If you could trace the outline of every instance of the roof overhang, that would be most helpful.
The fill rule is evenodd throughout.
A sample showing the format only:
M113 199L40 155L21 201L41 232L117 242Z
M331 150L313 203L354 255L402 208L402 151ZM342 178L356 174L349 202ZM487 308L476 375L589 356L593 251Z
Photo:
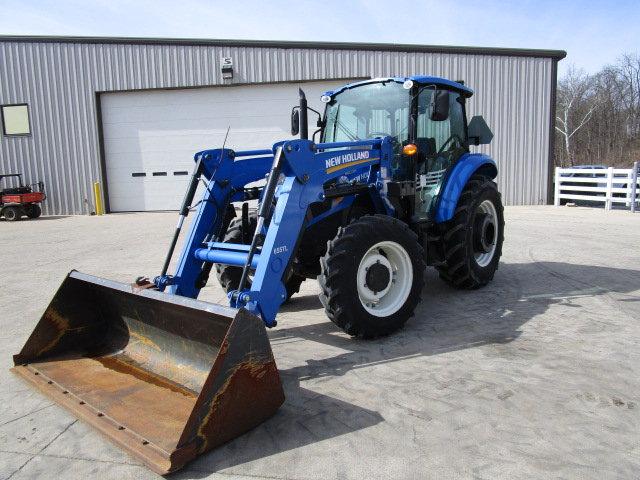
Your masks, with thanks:
M52 43L122 44L165 45L200 46L216 46L262 48L301 49L345 50L364 50L455 54L551 58L557 60L565 59L567 52L560 50L490 47L456 46L380 43L323 42L303 41L257 40L219 39L157 38L122 37L49 36L32 36L0 35L0 42L29 42Z

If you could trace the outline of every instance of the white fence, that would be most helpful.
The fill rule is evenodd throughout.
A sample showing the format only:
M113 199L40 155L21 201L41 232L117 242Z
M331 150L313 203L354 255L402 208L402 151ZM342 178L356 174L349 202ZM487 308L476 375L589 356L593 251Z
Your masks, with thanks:
M634 211L640 199L640 185L639 162L635 162L634 168L624 169L612 168L556 168L555 172L554 205L561 205L563 200L576 201L603 202L606 210L610 210L613 204L622 204Z

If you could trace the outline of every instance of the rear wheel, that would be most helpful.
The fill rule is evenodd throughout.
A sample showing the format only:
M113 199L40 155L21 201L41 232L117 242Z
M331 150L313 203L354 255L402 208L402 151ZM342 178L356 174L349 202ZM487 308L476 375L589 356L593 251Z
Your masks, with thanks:
M6 207L2 212L2 214L7 221L16 221L20 220L23 213L22 209L18 207L9 206L11 207Z
M345 227L340 228L335 238L329 242L327 252L321 262L322 273L318 278L322 291L320 299L329 318L349 335L365 338L372 338L389 334L401 328L413 314L416 306L420 301L425 264L423 250L415 233L404 223L394 218L381 215L368 215L353 221Z
M250 244L257 225L257 212L249 212L247 233L243 231L242 218L235 218L231 220L223 240L223 243ZM227 293L238 289L243 269L240 267L220 264L216 264L216 274L220 285L224 288ZM300 287L305 278L292 273L289 279L284 283L287 291L287 299L291 298L295 293L299 292ZM251 284L251 275L246 283L248 288Z
M25 209L26 214L29 218L33 219L37 218L41 216L42 211L40 206L36 204L31 204Z
M474 174L468 182L461 195L453 218L445 225L446 229L442 236L445 263L438 267L441 278L457 288L464 289L474 289L485 285L492 280L499 264L504 237L504 227L503 208L500 194L495 183L487 177Z

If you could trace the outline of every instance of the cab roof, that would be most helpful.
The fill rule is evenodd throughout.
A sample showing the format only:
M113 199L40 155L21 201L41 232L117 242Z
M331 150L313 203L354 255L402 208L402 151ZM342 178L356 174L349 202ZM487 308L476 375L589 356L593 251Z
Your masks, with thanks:
M433 85L445 87L458 91L465 97L471 97L474 92L472 89L458 82L439 77L419 75L413 75L415 76L403 77L384 77L366 80L349 84L346 85L336 90L326 92L323 94L331 97L344 91L352 88L367 84L393 81L399 83L403 83L408 80L410 80L421 85Z

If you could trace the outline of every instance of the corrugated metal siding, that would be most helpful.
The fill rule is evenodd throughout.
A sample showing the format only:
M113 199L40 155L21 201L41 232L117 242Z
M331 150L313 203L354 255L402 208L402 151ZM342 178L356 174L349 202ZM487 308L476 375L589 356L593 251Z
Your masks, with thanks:
M426 74L463 80L477 92L468 104L469 115L482 113L495 133L493 145L481 149L495 156L500 168L499 183L506 204L545 204L547 193L550 101L552 86L552 58L546 58L439 53L312 49L170 45L18 42L0 42L0 104L29 103L32 129L31 137L0 137L0 172L24 172L28 180L45 180L49 196L44 209L47 214L76 214L90 212L92 180L101 180L96 102L96 92L158 88L172 88L272 82L286 82L397 75ZM230 82L221 78L220 62L223 55L234 58L234 79Z

